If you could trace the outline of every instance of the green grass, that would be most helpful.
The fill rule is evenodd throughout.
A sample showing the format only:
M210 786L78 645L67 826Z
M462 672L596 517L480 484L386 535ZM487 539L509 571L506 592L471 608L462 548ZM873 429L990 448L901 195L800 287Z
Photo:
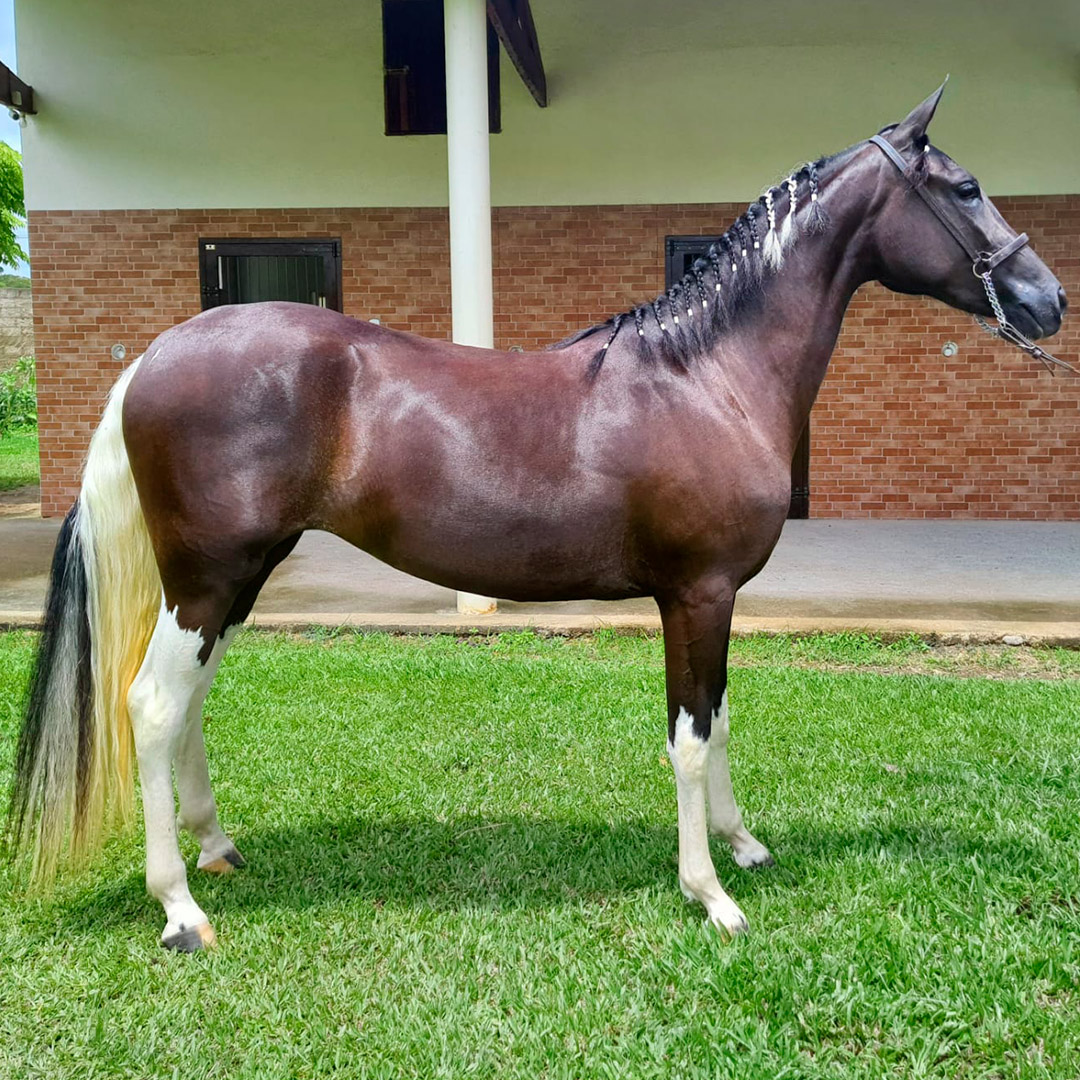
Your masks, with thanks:
M313 640L244 634L227 658L207 705L211 765L223 819L250 865L227 880L191 879L220 936L217 952L193 957L167 954L156 946L164 918L144 893L138 837L116 839L96 865L45 901L18 894L10 869L0 870L0 1076L7 1077L583 1077L1076 1077L1080 1070L1079 698L1074 655L1048 653L1010 680L994 652L953 664L912 640L887 645L866 637L738 642L731 682L733 776L749 825L780 861L774 871L740 872L719 843L713 847L722 880L751 920L751 935L726 944L677 891L674 781L664 753L661 650L656 639L614 636L542 640L530 634L464 640L319 635ZM0 778L7 775L31 638L0 636Z
M6 434L0 438L0 492L36 483L39 481L38 435L36 430L21 430Z

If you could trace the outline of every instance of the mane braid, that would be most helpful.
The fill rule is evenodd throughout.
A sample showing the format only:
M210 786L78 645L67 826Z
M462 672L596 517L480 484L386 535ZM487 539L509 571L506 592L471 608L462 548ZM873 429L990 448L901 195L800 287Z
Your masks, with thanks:
M724 291L722 262L720 253L716 245L712 245L707 254L707 261L713 276L713 288L711 293L712 305L712 324L713 328L719 328L724 321L726 295Z
M822 206L818 196L818 163L810 163L806 168L811 201L811 206L807 224L808 232L813 235L818 235L826 231L830 223L829 216Z
M764 275L764 270L758 224L758 208L756 203L750 205L740 219L744 222L744 228L747 235L746 257L741 263L746 269L750 279L755 286L760 286Z
M693 352L694 336L692 332L691 321L683 285L688 280L684 277L681 282L675 283L667 292L667 300L672 319L674 341L680 362L685 359Z
M699 353L700 343L694 323L694 313L692 305L691 289L694 283L692 274L688 273L680 282L675 284L668 292L669 303L674 309L676 322L679 329L677 336L681 360L686 361Z
M704 275L700 266L700 260L696 260L691 269L691 274L693 275L700 305L704 314L708 309L708 299L705 286Z
M759 216L759 204L755 203L748 208L745 215L749 225L752 243L752 249L756 252L760 251Z
M625 347L645 362L654 362L657 356L676 369L686 370L693 360L710 351L731 322L752 303L767 280L780 272L783 256L773 264L767 254L770 244L782 249L792 244L797 231L814 236L827 230L830 220L819 199L819 171L830 159L821 159L804 165L749 206L670 289L603 322L579 331L551 348L562 349L606 330L604 342L590 359L586 376L591 380L599 374L606 357L622 331L632 318L634 331ZM926 156L920 153L911 170L927 172ZM810 199L799 198L799 185L804 185ZM777 211L784 215L781 229L777 229Z
M747 229L741 216L732 224L737 238L738 257L737 261L741 269L748 256L749 251Z

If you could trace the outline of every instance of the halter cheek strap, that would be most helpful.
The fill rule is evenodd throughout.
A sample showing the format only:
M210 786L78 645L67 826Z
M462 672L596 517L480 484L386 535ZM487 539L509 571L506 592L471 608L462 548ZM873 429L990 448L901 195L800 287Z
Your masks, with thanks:
M971 259L974 274L979 277L990 272L1006 259L1030 242L1026 233L1021 233L992 253L977 250L969 241L960 227L926 189L912 184L912 189L916 192ZM907 176L907 162L891 143L878 134L868 140L882 150L903 175Z
M1055 366L1067 369L1074 374L1080 374L1073 366L1050 354L1028 339L1007 320L992 280L992 271L1003 262L1029 243L1027 233L1020 233L993 252L981 251L972 245L960 226L923 186L908 183L952 236L972 261L972 271L982 282L998 325L994 328L978 315L974 316L976 322L988 332L1015 345L1040 361L1053 375ZM875 135L868 140L879 148L906 179L908 164L898 150L881 135Z

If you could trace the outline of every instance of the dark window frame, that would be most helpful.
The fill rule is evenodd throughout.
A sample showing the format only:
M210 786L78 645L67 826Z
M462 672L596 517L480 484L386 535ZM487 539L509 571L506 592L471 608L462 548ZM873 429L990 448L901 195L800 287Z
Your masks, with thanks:
M383 71L384 75L384 132L386 136L447 135L445 84L445 50L442 0L382 0ZM489 20L487 30L489 134L501 133L500 45L497 33Z
M710 235L670 235L665 238L664 260L666 289L682 278L689 269L687 262L704 255L710 245L718 240L720 236ZM805 519L809 517L810 497L810 423L809 419L797 443L792 461L791 482L791 498L788 515L788 519Z
M199 238L200 291L203 310L218 306L224 302L219 284L218 257L319 255L323 258L325 307L342 312L341 267L341 238L306 237L302 238L270 238Z

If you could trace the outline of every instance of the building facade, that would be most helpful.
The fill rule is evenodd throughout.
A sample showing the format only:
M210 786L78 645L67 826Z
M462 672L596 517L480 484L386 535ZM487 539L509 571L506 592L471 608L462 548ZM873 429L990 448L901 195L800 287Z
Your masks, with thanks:
M108 388L123 365L110 352L118 344L133 358L163 329L198 312L207 301L206 245L215 241L330 240L340 262L338 301L345 313L438 338L450 335L445 139L437 135L389 136L381 4L320 0L302 6L239 0L228 5L16 0L20 75L35 88L39 109L24 131L41 425L43 513L62 514L77 491L79 465ZM1080 26L1070 4L1038 0L1021 12L971 3L906 5L903 17L840 1L811 5L781 0L763 30L757 8L745 3L688 2L676 16L654 4L534 0L533 13L548 77L551 104L540 110L502 54L500 86L501 132L491 137L496 346L539 348L663 289L667 237L717 235L757 194L799 162L848 145L901 117L951 70L953 78L933 128L934 141L975 172L1013 227L1023 230L1072 295L1080 296L1080 124L1070 41L1080 46ZM1057 379L940 304L867 286L856 295L810 424L810 516L1080 518L1080 380ZM1056 352L1080 355L1080 332L1067 317ZM986 64L1008 48L1010 65Z

